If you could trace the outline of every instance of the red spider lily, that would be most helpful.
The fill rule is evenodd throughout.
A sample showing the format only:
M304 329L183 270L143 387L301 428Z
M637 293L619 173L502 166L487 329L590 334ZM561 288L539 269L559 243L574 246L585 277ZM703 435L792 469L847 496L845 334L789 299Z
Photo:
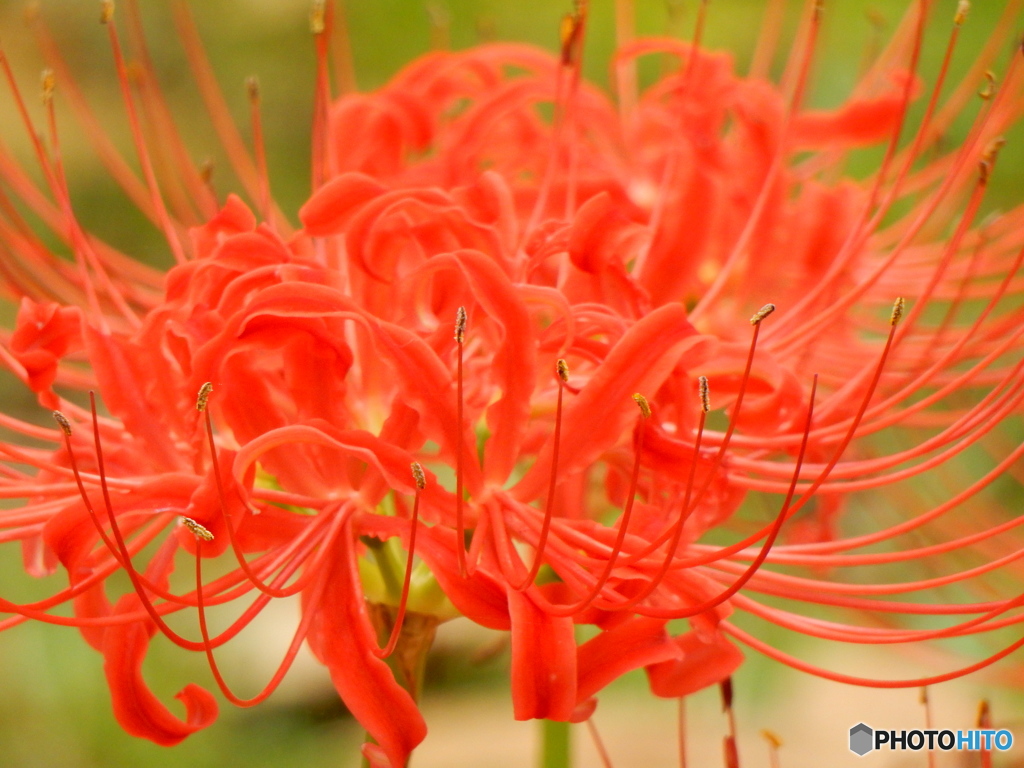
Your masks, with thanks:
M766 644L729 620L736 609L806 634L844 642L905 643L991 631L1018 623L1019 596L954 604L899 601L891 596L958 583L981 593L986 573L1015 565L1017 523L975 498L1023 454L996 430L1024 401L1020 262L1024 257L1024 207L977 222L1003 131L1020 116L1022 78L1019 52L974 107L972 79L940 101L965 10L957 12L944 65L930 79L916 71L931 4L917 3L845 105L828 113L805 109L804 93L822 18L816 5L807 13L780 87L736 74L730 59L690 42L635 40L618 50L619 104L579 78L586 8L567 19L560 57L507 43L422 57L377 92L331 99L325 61L332 18L315 15L319 61L312 194L293 233L272 199L262 153L258 89L252 85L254 156L225 127L220 130L263 222L235 195L220 206L183 152L157 87L133 93L109 3L103 8L142 175L108 153L112 173L165 237L177 264L161 279L79 226L60 159L52 80L45 80L46 138L34 144L45 185L40 190L4 151L0 179L71 250L72 262L54 255L10 204L0 218L5 284L21 302L15 328L0 350L8 367L57 415L57 431L0 416L2 425L48 447L4 445L3 493L24 503L2 517L2 541L21 542L31 574L65 568L70 587L34 604L0 603L8 627L30 619L75 626L104 657L116 715L129 732L169 745L213 721L216 699L194 684L180 692L187 714L181 721L150 693L139 669L157 630L184 649L206 654L218 687L233 704L251 706L271 694L304 641L325 665L345 703L378 743L364 750L372 764L401 766L426 733L412 684L383 660L402 649L404 617L426 611L409 591L418 557L460 614L511 635L515 717L587 720L600 690L623 673L644 667L655 695L676 698L727 679L743 659L730 637L813 674L870 686L916 686L961 675L1007 656L1023 639L961 669L920 680L880 681L821 670ZM302 594L303 616L278 674L251 700L235 696L217 667L216 654L274 598ZM932 506L905 489L974 446L992 453L992 470ZM811 603L895 615L973 616L938 630L827 622L799 611ZM844 532L848 498L884 488L909 507L904 521L869 533ZM375 595L360 573L392 538L408 551L397 594ZM829 578L826 568L921 563L935 575L871 584ZM774 500L773 512L723 547L705 538L731 524L751 490ZM216 123L225 117L183 4L177 6L182 36ZM635 95L623 73L649 54L679 61L656 84ZM847 155L870 144L884 147L883 159L869 179L840 180ZM934 146L956 114L977 113L965 141L945 153ZM181 549L195 562L195 589L178 595L168 583ZM248 600L229 629L211 636L206 608ZM133 46L146 84L155 85L133 3L128 6ZM163 617L181 611L198 614L199 637L179 634ZM123 568L133 588L111 605L105 580ZM913 138L904 139L907 110L916 98L926 107ZM96 142L106 145L71 83L69 97ZM75 390L98 392L108 415L76 405ZM38 134L4 61L15 102L32 138ZM203 579L204 559L234 563L227 575ZM936 543L908 549L898 537L921 529ZM982 73L998 57L996 36L978 56ZM41 28L61 89L66 69ZM969 509L975 529L947 521L957 507ZM760 594L794 601L797 611L767 605ZM983 565L960 565L957 552L988 556ZM578 645L575 625L592 625L592 638ZM867 555L850 551L876 542L893 546ZM917 436L907 448L875 437ZM800 576L763 566L805 567ZM73 617L49 613L71 601ZM758 63L770 57L770 27Z

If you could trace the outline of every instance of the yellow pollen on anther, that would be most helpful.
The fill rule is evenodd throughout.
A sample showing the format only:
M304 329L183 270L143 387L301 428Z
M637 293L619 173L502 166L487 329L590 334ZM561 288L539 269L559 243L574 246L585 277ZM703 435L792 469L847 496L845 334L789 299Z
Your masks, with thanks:
M251 102L257 102L260 100L261 90L259 79L255 76L251 76L246 79L246 89L248 97Z
M895 326L901 319L904 311L905 301L903 297L898 297L894 303L891 313L890 320L890 325Z
M699 391L703 413L708 413L710 410L710 404L708 380L705 376L700 376L698 380L699 386Z
M783 745L781 738L773 731L766 729L762 729L760 734L773 748L778 749Z
M757 325L775 311L776 308L774 304L768 303L758 310L750 319L750 325Z
M970 9L970 4L969 0L959 0L954 17L954 24L958 26L963 24Z
M564 359L558 359L556 362L556 373L559 379L564 383L568 383L569 373L569 369L567 363Z
M65 435L70 437L72 433L72 428L68 419L59 411L53 411L53 417Z
M206 185L210 185L212 181L214 170L214 164L212 159L206 159L201 165L199 171L202 182Z
M645 396L639 393L634 393L632 397L639 407L642 417L646 419L651 417L651 408Z
M193 519L186 517L181 517L182 524L198 539L208 542L213 541L214 537L209 530Z
M111 22L114 12L114 4L113 0L103 0L101 3L101 8L100 23L105 25Z
M420 490L424 490L426 482L424 471L421 465L417 462L413 462L410 464L416 487Z
M988 724L990 716L990 705L988 699L984 699L979 702L977 721L978 727L986 727Z
M213 390L213 386L211 382L206 382L201 387L198 393L196 405L196 410L201 412L206 410L208 404L208 400Z
M1006 143L1005 139L1001 136L993 138L986 147L982 155L979 165L980 182L983 186L987 184L999 152Z
M314 0L310 13L310 30L312 34L317 35L322 34L325 30L326 25L325 20L326 11L324 0Z
M460 306L457 311L454 336L455 341L460 345L464 343L467 320L467 314L465 308Z
M978 93L979 97L984 100L990 100L995 95L996 89L996 76L991 70L987 70L984 74L986 79L986 84Z
M42 100L44 104L49 104L52 99L56 84L56 78L53 69L46 68L42 72L41 78Z

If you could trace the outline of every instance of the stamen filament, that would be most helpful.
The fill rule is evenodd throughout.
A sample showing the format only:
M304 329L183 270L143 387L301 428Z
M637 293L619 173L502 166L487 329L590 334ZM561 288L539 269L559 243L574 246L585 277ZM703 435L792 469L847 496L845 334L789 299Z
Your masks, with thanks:
M552 440L552 453L550 478L547 498L542 526L537 542L533 562L525 579L518 584L511 585L517 591L522 591L533 584L541 566L550 530L553 512L555 488L557 481L559 449L560 444L564 386L568 380L568 368L564 359L558 359L556 366L558 389L556 403L554 434Z

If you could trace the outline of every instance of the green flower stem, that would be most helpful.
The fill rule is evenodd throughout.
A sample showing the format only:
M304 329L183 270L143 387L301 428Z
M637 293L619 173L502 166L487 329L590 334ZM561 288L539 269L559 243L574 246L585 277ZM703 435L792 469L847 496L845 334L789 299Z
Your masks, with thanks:
M571 768L572 763L571 756L571 740L570 723L544 720L541 723L541 768Z

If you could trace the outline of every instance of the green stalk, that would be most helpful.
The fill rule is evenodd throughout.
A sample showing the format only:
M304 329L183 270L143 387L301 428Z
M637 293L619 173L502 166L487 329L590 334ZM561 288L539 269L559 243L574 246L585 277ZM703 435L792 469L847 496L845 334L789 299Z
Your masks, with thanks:
M570 723L544 720L541 723L541 768L571 768L572 763L571 756L571 742Z

